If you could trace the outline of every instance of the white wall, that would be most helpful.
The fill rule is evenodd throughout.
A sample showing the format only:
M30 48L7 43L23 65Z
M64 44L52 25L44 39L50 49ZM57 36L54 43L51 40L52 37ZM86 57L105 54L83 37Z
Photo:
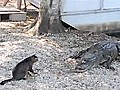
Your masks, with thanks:
M67 23L73 26L78 27L81 25L96 24L100 24L110 22L120 22L120 0L64 0L62 3L62 11L61 16L62 14L62 20Z

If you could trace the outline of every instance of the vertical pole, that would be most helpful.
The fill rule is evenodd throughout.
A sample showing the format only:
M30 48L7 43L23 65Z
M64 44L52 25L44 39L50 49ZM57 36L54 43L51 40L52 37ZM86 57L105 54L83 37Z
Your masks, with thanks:
M8 0L4 0L3 6L7 6L5 5L10 1Z
M100 10L103 10L104 6L104 0L100 0Z
M24 0L24 5L25 11L24 9L25 13L27 9L26 0Z
M17 0L17 9L18 9L22 10L21 9L22 0Z

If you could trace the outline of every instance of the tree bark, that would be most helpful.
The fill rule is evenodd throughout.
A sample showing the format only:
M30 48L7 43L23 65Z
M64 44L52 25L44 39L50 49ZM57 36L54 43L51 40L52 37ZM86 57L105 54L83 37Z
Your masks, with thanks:
M60 9L59 4L56 9L57 9L56 12L53 12L52 9L54 0L50 0L49 5L47 1L46 2L42 2L40 3L39 14L37 18L37 20L34 25L27 33L29 33L31 35L37 35L38 36L42 34L50 33L54 34L55 33L60 33L64 32L63 27L60 20Z

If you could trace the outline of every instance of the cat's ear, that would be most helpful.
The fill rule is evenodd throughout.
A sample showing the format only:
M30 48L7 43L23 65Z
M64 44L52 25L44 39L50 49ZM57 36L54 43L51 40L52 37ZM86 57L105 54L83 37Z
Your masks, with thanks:
M33 54L32 57L36 56L36 54Z
M36 54L33 54L32 57L37 57Z

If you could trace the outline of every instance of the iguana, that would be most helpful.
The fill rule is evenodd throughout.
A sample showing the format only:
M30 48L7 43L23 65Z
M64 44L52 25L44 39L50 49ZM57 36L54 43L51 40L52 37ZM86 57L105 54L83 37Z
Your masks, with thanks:
M95 66L102 65L109 69L115 70L113 69L115 68L111 67L111 62L116 59L118 55L120 52L120 43L119 43L115 41L110 40L108 41L103 41L96 43L98 44L93 45L85 51L79 55L78 54L76 58L75 56L75 59L79 58L79 60L77 60L77 64L74 70L76 72L84 72L90 69Z

